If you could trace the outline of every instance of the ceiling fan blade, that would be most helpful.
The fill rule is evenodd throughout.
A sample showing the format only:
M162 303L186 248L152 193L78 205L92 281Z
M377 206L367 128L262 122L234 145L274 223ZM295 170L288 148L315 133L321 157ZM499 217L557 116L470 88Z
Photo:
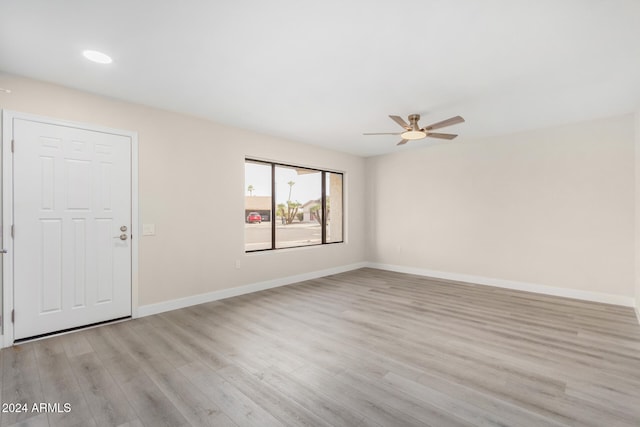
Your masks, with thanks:
M411 128L410 127L400 116L390 115L389 116L389 117L402 127L407 130Z
M426 137L428 137L451 140L457 137L458 136L457 134L437 133L427 133Z
M399 135L403 132L397 132L395 133L363 133L363 135Z
M405 139L402 139L399 143L395 144L399 146L399 145L403 145L407 143L409 141Z
M428 131L440 128L445 127L464 122L465 120L460 116L456 116L445 120L425 127L424 130Z

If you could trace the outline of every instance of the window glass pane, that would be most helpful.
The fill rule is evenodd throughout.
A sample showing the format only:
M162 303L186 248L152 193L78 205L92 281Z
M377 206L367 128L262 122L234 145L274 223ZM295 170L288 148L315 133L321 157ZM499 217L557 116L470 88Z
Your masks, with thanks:
M276 203L276 248L281 248L311 245L322 243L321 231L322 211L319 207L321 203L321 182L322 173L314 170L276 165L275 175Z
M343 174L257 160L245 159L245 252L255 251L334 243L344 241L344 209L343 192L344 178ZM326 203L323 206L323 189ZM272 204L277 207L272 212Z
M327 214L326 223L326 242L343 242L343 196L342 192L343 188L343 175L338 173L334 173L326 172L326 210Z
M272 203L271 186L271 164L257 162L245 161L245 168L245 250L248 251L272 248L271 219L272 219L271 210Z

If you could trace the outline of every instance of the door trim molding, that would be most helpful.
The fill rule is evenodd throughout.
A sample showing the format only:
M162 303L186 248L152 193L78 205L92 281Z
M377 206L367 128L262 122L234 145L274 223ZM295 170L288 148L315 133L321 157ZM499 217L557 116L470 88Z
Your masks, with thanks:
M8 250L7 254L2 255L2 323L0 327L0 348L12 346L14 342L14 330L10 314L14 308L13 295L13 244L10 231L13 220L13 156L10 155L14 120L18 119L119 135L129 137L131 141L131 193L132 197L131 248L132 252L131 285L131 312L132 318L138 317L139 271L138 267L140 231L138 179L138 136L136 132L99 126L91 124L64 120L3 109L2 114L2 230L2 247Z

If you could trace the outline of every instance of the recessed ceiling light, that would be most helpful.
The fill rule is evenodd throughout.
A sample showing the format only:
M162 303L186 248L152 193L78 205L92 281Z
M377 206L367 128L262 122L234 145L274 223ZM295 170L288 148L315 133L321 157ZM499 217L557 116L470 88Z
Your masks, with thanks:
M101 52L92 50L84 50L83 53L84 57L94 62L102 64L107 64L112 63L112 58L109 56Z

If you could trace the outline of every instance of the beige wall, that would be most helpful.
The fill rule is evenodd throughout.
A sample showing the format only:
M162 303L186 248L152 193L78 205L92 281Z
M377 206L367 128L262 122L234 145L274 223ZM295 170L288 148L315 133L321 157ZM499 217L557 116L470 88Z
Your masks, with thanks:
M628 115L555 128L480 140L440 144L367 160L367 215L373 219L366 232L370 237L368 259L378 263L525 283L632 297L634 293L634 116Z
M12 94L0 94L0 108L139 132L139 181L141 222L156 224L156 236L142 237L140 242L139 287L140 306L263 281L338 267L364 261L364 225L358 214L346 217L347 243L334 245L256 254L244 254L244 203L246 190L244 180L244 156L277 160L285 163L344 171L347 212L361 212L364 205L364 159L354 156L224 126L205 120L114 100L32 80L0 74L0 87L12 89ZM235 261L240 260L241 268L236 270Z

